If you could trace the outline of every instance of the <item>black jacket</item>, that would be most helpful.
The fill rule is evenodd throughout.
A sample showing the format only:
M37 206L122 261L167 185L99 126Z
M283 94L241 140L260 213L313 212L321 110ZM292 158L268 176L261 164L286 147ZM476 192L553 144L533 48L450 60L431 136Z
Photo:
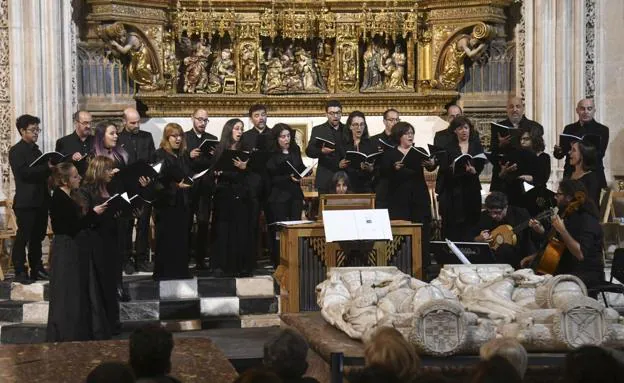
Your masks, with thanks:
M313 127L311 134L309 143L306 152L307 156L311 158L318 158L318 165L316 173L315 184L319 192L327 192L330 186L331 180L335 172L339 171L339 162L344 159L343 130L347 129L345 125L341 123L338 129L333 129L328 122L323 123L323 124ZM321 149L316 146L316 137L323 138L335 143L336 147L335 151L327 155L323 155Z
M9 149L9 163L15 179L15 192L13 208L17 209L22 208L36 208L48 206L49 195L47 187L47 181L51 171L46 163L31 167L28 166L43 153L39 149L36 144L29 144L21 140Z
M149 132L139 130L137 133L131 133L124 129L119 135L118 144L125 149L128 154L127 166L128 165L132 164L138 160L150 161L154 156L155 148L154 141L151 133Z
M199 138L193 129L185 132L184 137L188 153L195 149L199 147L202 142L207 139L211 139L215 140L219 138L209 133L205 132ZM190 159L190 166L193 172L197 173L202 171L211 166L211 156L207 153L202 152L200 156L194 159Z
M60 138L56 142L55 151L67 155L79 152L83 156L83 160L74 163L80 175L83 177L88 166L88 162L86 156L91 153L93 146L93 136L90 135L86 137L84 141L79 138L75 131L72 133Z
M303 200L303 193L300 184L292 181L290 176L293 172L288 170L288 165L284 163L288 161L299 171L305 170L305 166L302 161L300 153L296 150L286 154L277 152L271 157L267 163L267 170L271 178L271 191L268 200L270 202L284 202L296 200Z
M599 123L592 119L593 120L582 126L579 121L565 126L563 133L581 137L586 134L595 134L599 136L601 140L600 147L596 149L598 151L596 171L600 188L607 188L606 179L604 171L603 159L607 149L609 138L609 128L606 126ZM563 153L562 155L554 157L561 160L565 155L564 176L569 176L573 170L569 163L568 153Z
M520 134L512 136L511 145L515 148L520 148L520 138L523 133L527 132L535 136L543 136L544 132L543 126L537 122L529 119L523 115L518 125L518 129L520 130ZM491 131L491 137L490 152L499 152L499 145L498 136L496 131ZM504 120L497 123L508 127L513 125L509 118Z
M155 152L153 159L156 162L162 161L163 165L159 177L155 186L156 192L156 200L155 207L172 206L188 206L190 202L188 189L181 189L176 186L182 179L191 175L188 154L184 153L179 156L170 153L159 147Z

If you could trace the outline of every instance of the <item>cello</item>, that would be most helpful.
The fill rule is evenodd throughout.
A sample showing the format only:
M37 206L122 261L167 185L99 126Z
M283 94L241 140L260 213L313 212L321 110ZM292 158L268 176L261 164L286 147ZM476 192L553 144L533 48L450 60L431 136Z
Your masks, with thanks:
M560 239L558 237L556 229L553 227L548 233L546 245L538 254L532 262L531 267L537 274L554 274L559 264L561 257L566 249L566 244ZM568 205L560 216L561 219L564 219L576 211L585 203L586 197L584 192L579 191L574 194L574 198Z

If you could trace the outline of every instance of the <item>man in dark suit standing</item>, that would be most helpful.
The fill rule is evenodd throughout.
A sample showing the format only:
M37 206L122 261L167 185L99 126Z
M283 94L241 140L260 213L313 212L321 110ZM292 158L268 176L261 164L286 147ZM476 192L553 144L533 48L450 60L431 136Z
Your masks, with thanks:
M207 268L205 260L208 243L212 193L212 186L208 173L194 182L190 191L191 203L190 209L191 213L189 219L189 227L193 228L193 223L197 222L195 236L191 230L189 243L194 245L191 248L194 253L196 269L203 269ZM208 139L213 140L218 140L216 136L206 132L206 127L209 121L207 111L203 109L196 109L192 116L192 129L185 133L186 146L189 151L191 162L191 168L194 174L201 172L210 167L211 163L211 158L214 153L214 149L206 151L199 150L201 143Z
M326 194L330 192L330 184L334 173L340 170L339 164L345 155L343 147L343 132L346 127L340 121L342 114L342 106L340 102L336 100L329 100L326 105L327 122L313 127L311 134L310 141L306 149L307 156L311 158L318 158L318 165L316 173L315 184L319 194ZM336 144L332 149L328 146L319 144L317 138L322 138Z
M434 136L434 146L444 149L451 143L455 133L447 127L446 129L436 132ZM440 167L437 174L435 190L436 194L440 194L443 188L444 170L440 171L440 169L446 169L449 165L448 160L446 156L441 156L439 162L436 157L436 166ZM453 104L447 108L446 119L449 124L457 117L463 115L463 111L460 106ZM476 131L472 133L475 134L478 140L479 135Z
M397 109L389 108L383 114L384 131L371 137L373 144L377 146L378 151L385 151L391 148L387 145L395 146L396 144L391 133L392 127L401 120ZM376 197L375 204L376 208L380 209L384 209L388 207L387 195L388 193L388 179L381 174L379 167L375 167L375 193Z
M65 155L72 154L72 160L77 169L79 174L84 177L88 164L85 157L91 152L93 144L93 137L91 133L91 129L92 115L87 111L78 111L73 115L74 127L74 132L70 134L60 138L56 142L55 151Z
M596 171L600 188L607 188L606 177L604 171L603 159L607 149L609 138L609 128L599 123L594 119L595 109L594 101L590 97L579 101L576 108L576 112L579 117L577 122L565 126L563 133L573 135L581 138L587 134L593 134L600 137L600 147L596 148L598 153L598 159ZM562 159L565 155L564 173L564 177L568 177L572 174L573 169L569 162L568 153L563 153L560 146L555 146L553 156L558 159Z
M150 205L146 204L136 222L136 255L135 262L132 262L132 234L135 223L135 218L125 219L120 219L120 226L121 230L119 239L122 257L124 261L124 269L127 274L133 274L137 269L140 271L151 272L152 268L149 262L149 250L148 237L150 226L150 219L152 210ZM140 131L140 116L137 110L133 108L128 108L123 111L123 120L122 118L123 129L119 135L118 142L128 153L128 161L126 165L130 165L139 160L151 161L155 151L154 141L151 132ZM130 197L140 192L138 182L135 190L125 190Z
M16 122L16 127L22 139L9 149L9 160L15 183L15 193L13 207L17 222L17 232L12 251L12 260L15 270L15 282L24 283L39 279L45 280L49 279L49 275L44 269L42 263L42 242L46 233L48 221L48 206L49 196L47 186L47 181L53 166L49 162L30 167L30 164L42 154L36 143L40 132L40 118L26 114L19 117ZM30 277L26 272L26 246L28 246L28 260L30 268Z

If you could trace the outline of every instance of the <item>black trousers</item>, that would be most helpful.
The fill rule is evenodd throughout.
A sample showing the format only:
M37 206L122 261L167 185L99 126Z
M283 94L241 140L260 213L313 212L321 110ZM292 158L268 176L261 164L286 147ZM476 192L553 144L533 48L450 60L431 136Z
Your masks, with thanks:
M138 218L131 217L131 218L124 217L119 219L119 239L120 253L124 264L125 263L130 262L133 251L133 247L136 254L136 261L147 261L149 254L149 239L150 221L152 210L152 206L146 205ZM133 246L132 235L136 225L136 231L135 246Z
M14 209L17 222L17 232L12 251L12 260L16 274L23 273L26 271L26 246L28 246L28 260L31 272L31 276L36 274L36 272L42 269L42 242L46 234L48 221L48 206L34 208L27 208L23 209L19 208Z
M198 188L198 190L192 189L190 195L190 205L187 224L188 230L188 242L194 256L196 264L200 264L204 263L208 250L208 240L210 236L210 214L212 210L212 193L207 193ZM193 230L193 223L196 223L196 230Z

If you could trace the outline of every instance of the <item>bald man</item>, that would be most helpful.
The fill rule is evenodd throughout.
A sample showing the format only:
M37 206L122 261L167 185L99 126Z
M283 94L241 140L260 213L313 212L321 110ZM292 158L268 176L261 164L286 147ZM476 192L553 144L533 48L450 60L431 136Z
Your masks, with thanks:
M149 252L148 237L151 212L151 206L146 205L136 222L136 255L133 262L132 255L133 251L132 232L135 225L135 218L124 219L120 219L120 236L119 240L122 258L124 264L123 268L127 274L133 274L136 270L150 272L152 271L149 262ZM141 119L137 110L133 108L126 108L123 112L122 125L123 123L123 131L119 134L118 143L128 152L128 158L127 165L142 160L150 162L153 159L155 150L154 141L151 132L140 131L140 123ZM126 191L130 197L140 192L140 185L137 183L136 187Z
M587 134L594 134L600 136L600 146L597 150L598 154L596 171L600 188L606 188L607 186L604 170L603 159L607 149L609 138L609 128L594 120L595 108L594 100L590 98L586 98L581 100L577 103L576 112L579 118L576 122L565 126L563 133L581 137ZM555 158L560 159L565 158L564 173L564 177L569 177L573 170L569 163L568 153L563 153L559 146L556 146L553 154Z
M55 151L65 155L72 154L72 160L77 169L79 174L84 177L87 166L86 156L91 152L93 144L93 138L91 131L92 115L87 111L79 111L73 114L73 118L74 131L70 134L60 138L56 142Z
M193 245L191 248L195 257L196 269L206 269L207 267L205 260L207 250L209 233L209 223L213 190L213 186L210 181L211 179L207 173L199 182L194 182L190 192L191 200L191 214L189 218L190 222L189 227L193 227L193 221L197 222L195 234L189 233L191 239L189 243ZM215 151L202 151L198 148L205 139L218 140L216 136L206 132L206 128L209 121L207 110L197 108L191 116L192 128L184 134L186 145L191 161L191 166L193 173L198 173L210 167L211 163L211 158Z

